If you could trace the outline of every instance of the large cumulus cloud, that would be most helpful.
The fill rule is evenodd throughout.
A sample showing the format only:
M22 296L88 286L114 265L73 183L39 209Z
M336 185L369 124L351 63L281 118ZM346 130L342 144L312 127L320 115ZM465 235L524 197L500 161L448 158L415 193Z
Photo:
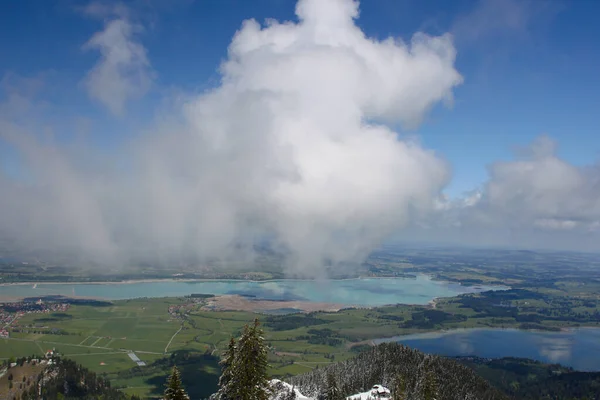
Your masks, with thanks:
M269 21L265 26L253 20L245 21L229 46L228 56L221 67L221 85L204 94L187 96L180 109L161 119L147 133L135 135L116 165L97 150L67 148L55 141L40 141L37 126L22 126L4 116L0 136L21 153L21 169L28 172L29 179L1 178L0 221L4 235L27 247L59 249L109 262L152 259L172 260L192 256L200 259L221 258L248 247L258 238L268 238L288 252L288 268L295 273L317 274L325 263L339 264L359 260L393 232L430 210L449 177L447 166L440 158L414 141L402 140L386 123L415 126L435 103L452 100L452 89L463 80L454 67L455 52L450 35L434 37L417 32L408 44L394 37L379 41L367 37L354 23L359 14L357 1L299 0L297 7L298 22ZM124 102L96 95L115 112L121 112ZM115 24L108 20L105 31L90 42L100 44ZM106 53L100 67L112 59ZM129 37L121 28L118 38Z

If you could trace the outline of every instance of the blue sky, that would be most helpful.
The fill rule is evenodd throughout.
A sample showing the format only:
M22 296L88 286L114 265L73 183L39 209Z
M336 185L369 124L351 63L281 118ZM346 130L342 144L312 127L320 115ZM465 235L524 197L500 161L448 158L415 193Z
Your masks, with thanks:
M320 265L320 259L350 261L358 259L391 235L424 241L595 250L600 229L600 51L597 1L523 0L382 0L361 2L357 16L354 0L298 0L267 0L220 0L44 1L25 0L6 3L0 18L0 65L0 232L25 246L78 247L87 255L136 256L154 250L164 256L194 251L208 257L220 255L228 245L256 237L275 237L305 265ZM252 17L261 24L242 23Z
M455 104L450 110L438 106L417 131L425 146L436 150L453 165L453 180L447 189L448 195L457 196L483 183L486 178L486 165L499 159L510 159L512 146L525 145L541 134L548 134L559 142L559 154L570 162L580 165L594 162L600 156L600 78L600 49L596 38L600 37L600 28L593 18L600 12L600 3L590 0L567 2L513 2L494 24L478 23L476 18L485 19L485 7L493 11L493 2L464 1L442 2L437 1L384 0L361 3L361 16L357 23L368 35L378 38L393 36L408 39L418 29L433 34L456 31L457 67L465 82L455 90ZM162 92L174 89L201 91L218 84L217 66L226 55L226 49L242 20L252 18L263 21L267 18L294 20L294 0L225 0L220 1L181 1L169 6L164 2L150 2L150 6L128 3L145 30L139 36L157 73L156 84L148 96L129 109L128 124L142 120ZM79 10L86 2L25 0L6 3L0 16L0 35L5 38L0 44L0 75L17 74L22 77L49 76L51 89L44 92L67 113L79 113L93 119L100 141L119 140L119 135L107 134L106 130L117 131L129 129L95 103L90 101L78 83L96 61L97 53L82 51L81 47L103 24L82 14ZM460 21L474 29L468 32L459 31ZM516 22L511 22L511 14L524 15Z

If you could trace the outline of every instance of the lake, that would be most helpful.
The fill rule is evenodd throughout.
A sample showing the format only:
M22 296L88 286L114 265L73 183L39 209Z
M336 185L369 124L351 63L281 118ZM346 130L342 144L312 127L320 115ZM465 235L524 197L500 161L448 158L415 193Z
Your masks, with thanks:
M467 287L456 283L437 281L425 275L417 275L416 278L373 278L317 281L313 280L288 280L256 281L230 280L170 281L92 284L59 284L13 285L0 286L0 296L15 297L34 297L46 295L58 295L88 297L114 300L147 297L185 296L194 293L222 295L227 294L236 294L270 300L296 300L360 306L377 306L391 304L426 304L436 297L450 297L465 293L479 292L487 290L501 290L507 288L498 286L485 286Z
M526 331L513 329L476 329L456 330L438 333L431 333L401 336L377 340L376 343L389 342L398 342L427 353L451 356L477 356L487 358L516 357L528 358L549 363L557 363L583 371L600 371L600 328L580 328L557 332Z

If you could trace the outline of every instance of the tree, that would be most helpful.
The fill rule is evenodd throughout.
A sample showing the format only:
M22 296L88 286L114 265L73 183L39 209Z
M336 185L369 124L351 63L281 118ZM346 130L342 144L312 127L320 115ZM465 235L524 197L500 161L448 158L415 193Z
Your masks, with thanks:
M172 373L169 378L167 383L167 387L164 394L164 400L189 400L189 397L183 388L179 372L177 367L173 367Z
M342 395L337 383L336 379L332 373L328 373L326 379L326 387L325 400L344 400L346 397Z
M222 373L219 379L219 389L215 397L220 400L228 400L235 399L235 388L233 385L234 381L234 373L236 373L236 367L235 363L236 353L236 343L235 338L231 337L226 351L223 355L223 359L220 363L222 367Z
M407 385L406 380L402 373L399 373L394 383L393 392L393 399L396 400L406 400L407 398Z
M237 342L232 338L221 362L222 368L222 374L219 380L219 391L211 398L219 400L268 400L271 390L267 373L268 366L267 351L259 321L255 319L253 326L245 325L241 336Z
M267 351L259 321L256 318L252 326L245 325L242 335L239 340L236 355L234 362L233 375L236 388L236 400L268 400L270 392L269 378L267 373L268 365Z
M423 400L437 400L439 397L437 386L436 378L434 374L431 370L427 370L424 379L422 389L422 396Z

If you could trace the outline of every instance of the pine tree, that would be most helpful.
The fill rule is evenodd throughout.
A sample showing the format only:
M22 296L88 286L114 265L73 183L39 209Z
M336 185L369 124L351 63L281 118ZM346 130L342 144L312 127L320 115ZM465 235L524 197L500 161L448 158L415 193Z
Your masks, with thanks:
M407 385L406 380L402 373L399 373L394 383L393 392L393 399L396 400L406 400L407 398Z
M167 387L164 394L164 400L189 400L189 397L183 388L182 383L180 378L180 374L177 367L173 367L173 371L169 378L167 383Z
M252 327L245 325L243 333L239 340L236 355L234 362L233 375L236 388L235 390L236 400L268 400L270 391L269 379L267 373L268 366L267 351L259 321L256 319Z
M220 400L231 400L236 398L235 391L236 387L233 386L234 380L234 373L236 373L236 366L235 362L236 354L236 342L232 336L227 349L223 356L221 363L222 369L222 373L219 380L219 390L217 393L216 398Z
M436 378L434 374L431 370L427 370L424 379L422 389L422 396L423 400L437 400L439 397L437 386Z
M328 373L326 379L326 387L325 400L344 400L346 397L342 395L337 383L336 379L332 373Z

